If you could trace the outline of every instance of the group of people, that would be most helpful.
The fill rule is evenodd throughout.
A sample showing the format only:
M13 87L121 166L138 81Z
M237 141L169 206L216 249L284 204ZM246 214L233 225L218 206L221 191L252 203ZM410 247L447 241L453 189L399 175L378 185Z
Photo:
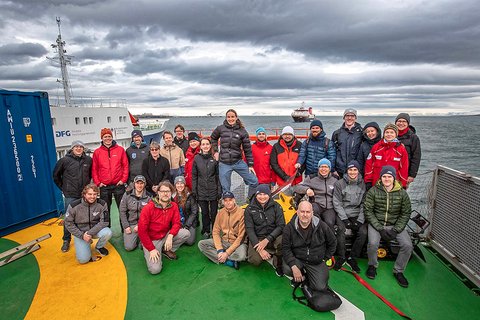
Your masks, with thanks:
M156 141L146 144L140 130L133 130L131 146L125 150L114 141L112 131L107 128L101 130L101 144L89 158L81 141L73 141L71 151L57 163L53 175L54 180L65 196L65 218L62 251L68 252L73 233L77 259L82 264L100 258L91 254L90 245L92 238L100 238L95 247L101 258L109 253L105 245L112 235L110 213L113 195L118 208L125 249L129 251L142 247L149 273L156 274L162 270L162 255L173 260L177 259L176 250L183 244L194 245L201 211L201 232L203 239L198 242L199 249L209 260L239 269L239 262L245 260L255 265L268 260L279 276L285 274L295 281L307 280L312 288L320 290L327 286L328 270L325 261L335 256L334 268L338 270L346 263L356 272L360 272L356 259L360 257L365 243L368 238L368 278L376 278L377 250L381 239L386 241L397 240L400 250L394 268L394 275L400 285L405 287L409 285L403 273L413 248L406 227L411 211L409 198L405 190L416 176L421 158L420 143L407 113L399 113L394 124L387 124L382 133L378 124L372 121L363 128L357 121L357 110L345 109L342 126L327 139L321 120L316 119L310 123L310 135L301 143L290 126L284 127L275 145L268 143L266 130L261 127L256 130L256 141L251 144L249 135L234 109L229 109L225 121L213 131L210 137L202 137L191 131L186 138L184 126L177 125L173 132L163 132L163 146ZM302 199L293 218L286 225L283 209L271 196L271 189L289 184ZM231 190L231 173L236 171L249 187L249 202L245 209L238 206ZM355 237L348 257L345 243L348 232ZM218 210L221 200L223 207Z

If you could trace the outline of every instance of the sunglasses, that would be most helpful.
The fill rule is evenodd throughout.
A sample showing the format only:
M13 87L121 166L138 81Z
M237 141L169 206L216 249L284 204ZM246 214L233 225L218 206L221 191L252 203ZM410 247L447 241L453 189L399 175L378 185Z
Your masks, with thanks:
M151 151L157 151L160 149L158 148L150 148Z

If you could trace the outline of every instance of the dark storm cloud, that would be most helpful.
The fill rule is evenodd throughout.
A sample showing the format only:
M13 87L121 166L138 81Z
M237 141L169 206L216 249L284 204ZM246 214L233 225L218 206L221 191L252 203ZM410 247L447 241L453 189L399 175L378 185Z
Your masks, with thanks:
M37 64L33 65L26 65L10 67L4 66L0 66L0 80L4 81L4 80L27 81L40 80L52 76L51 70L47 68L42 64Z
M15 64L26 63L32 60L32 58L37 58L46 55L47 51L42 45L34 43L13 43L0 46L0 65L10 65Z

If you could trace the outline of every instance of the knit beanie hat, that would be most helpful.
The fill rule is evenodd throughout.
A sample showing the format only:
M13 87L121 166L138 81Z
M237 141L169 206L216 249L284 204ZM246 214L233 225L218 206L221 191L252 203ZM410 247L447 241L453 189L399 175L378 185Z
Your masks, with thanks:
M71 145L71 149L72 149L76 146L80 146L84 148L85 148L85 146L83 142L79 140L75 140L77 141L73 141Z
M200 138L196 132L191 132L188 134L188 138L189 142L191 140L195 140L200 142L201 139Z
M317 119L314 119L310 124L310 129L315 126L317 126L321 128L323 131L323 125L321 121Z
M391 129L395 131L397 138L398 136L398 128L395 124L389 123L384 127L384 131L383 131L384 133L387 129Z
M349 108L345 109L343 116L344 119L347 114L353 114L356 118L357 116L357 110L356 110L352 108Z
M177 176L174 180L174 185L178 183L179 182L186 184L186 180L185 180L184 176Z
M398 114L395 120L395 124L399 119L403 119L406 120L409 125L410 123L410 115L407 113L401 113L399 114Z
M261 127L257 128L255 132L258 137L258 134L262 132L265 133L266 133L266 132L265 128Z
M269 186L267 185L269 184L260 184L256 189L256 194L262 193L266 194L270 196L271 195L271 191Z
M281 135L287 134L291 134L294 135L294 129L290 126L285 126L282 130Z
M318 163L318 168L322 165L328 165L329 169L331 169L331 164L330 160L329 160L325 158L321 159Z
M347 170L351 168L355 168L360 169L360 165L359 165L358 161L354 160L352 160L348 163L347 168Z
M142 140L144 139L142 132L139 130L133 130L131 134L132 141L135 136L139 136L143 139Z
M102 129L101 130L101 137L102 139L104 135L109 134L113 136L112 130L108 128L104 128Z
M380 173L380 179L383 175L387 174L392 175L395 180L396 176L396 170L393 166L387 165L385 166L383 166Z

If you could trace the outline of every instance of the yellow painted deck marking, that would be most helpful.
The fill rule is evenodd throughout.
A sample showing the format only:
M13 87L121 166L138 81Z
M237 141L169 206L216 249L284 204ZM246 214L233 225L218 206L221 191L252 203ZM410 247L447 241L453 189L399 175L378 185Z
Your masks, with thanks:
M62 243L63 227L55 223L50 226L45 225L51 220L42 224L38 224L9 235L6 238L21 244L49 233L53 237L40 243L41 248L34 253L40 269L40 280L33 300L25 319L123 319L125 314L127 302L127 274L122 259L114 247L108 244L109 255L97 262L80 265L76 260L72 238L71 248L69 252L63 254L60 250Z

